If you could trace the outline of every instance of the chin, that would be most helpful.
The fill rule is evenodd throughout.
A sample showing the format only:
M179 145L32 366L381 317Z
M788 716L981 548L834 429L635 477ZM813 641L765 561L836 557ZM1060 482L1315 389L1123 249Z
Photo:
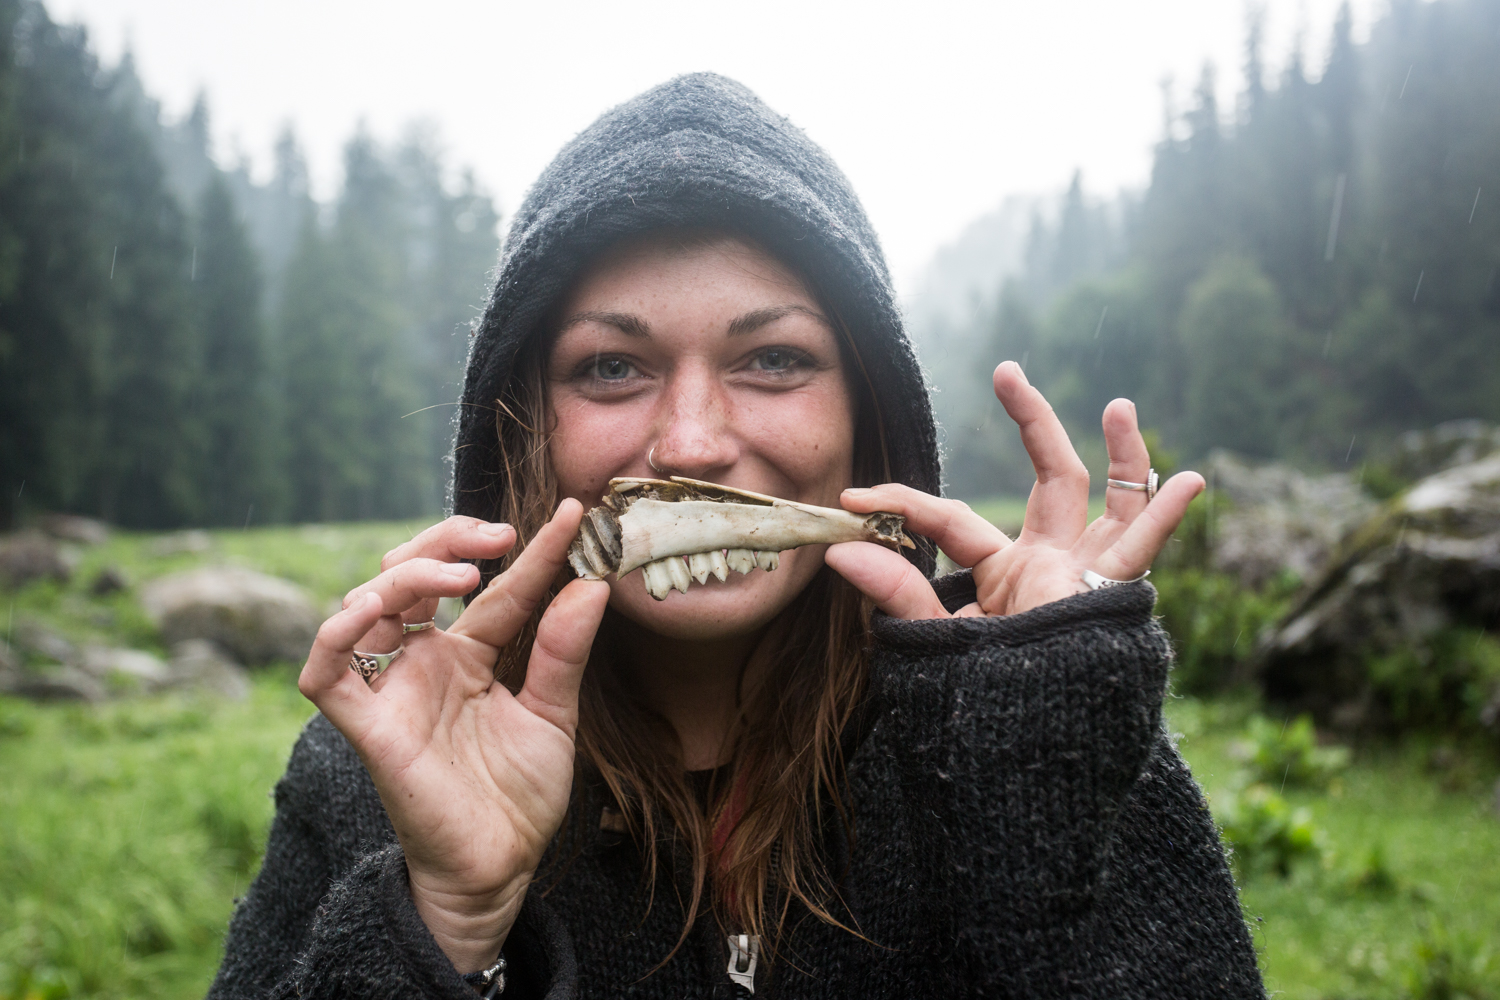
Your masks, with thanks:
M778 569L768 572L758 569L744 575L731 572L723 583L710 576L705 584L693 583L686 593L674 591L663 601L654 600L646 591L642 575L638 571L612 582L611 608L639 626L664 637L687 641L706 641L748 637L766 626L805 590L823 564L822 555L826 546L811 546L781 553Z

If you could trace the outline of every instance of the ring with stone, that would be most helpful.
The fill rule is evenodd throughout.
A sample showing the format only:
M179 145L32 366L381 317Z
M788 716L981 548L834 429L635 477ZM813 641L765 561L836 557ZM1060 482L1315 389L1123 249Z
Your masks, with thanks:
M402 628L403 635L419 632L435 628L435 620L428 620L428 621L417 623L403 623Z
M1114 479L1107 479L1107 487L1139 492L1145 492L1149 503L1155 496L1159 482L1159 475L1152 467L1148 472L1146 482L1138 483Z
M354 650L349 665L349 669L362 677L369 684L386 670L394 660L402 654L404 647L399 647L390 653L370 653Z

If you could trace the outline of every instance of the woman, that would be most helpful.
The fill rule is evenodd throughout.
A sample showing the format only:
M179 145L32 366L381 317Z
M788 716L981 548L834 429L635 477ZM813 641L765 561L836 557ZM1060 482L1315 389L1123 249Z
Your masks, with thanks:
M472 348L455 453L454 516L394 551L321 630L300 685L318 707L276 792L277 813L263 869L235 914L214 996L400 997L541 996L1263 996L1252 949L1210 817L1159 721L1169 654L1147 585L1092 587L1142 576L1203 481L1182 473L1155 493L1109 489L1106 516L1086 527L1088 477L1050 408L1013 362L995 370L995 393L1018 426L1039 475L1021 535L1012 542L962 505L940 499L935 431L920 372L904 336L875 238L844 178L818 148L736 83L705 74L671 81L608 113L566 147L530 193L510 231L491 301ZM651 601L637 573L609 583L569 579L564 552L612 477L682 475L856 512L897 511L923 543L909 558L864 542L783 552L780 566ZM1112 480L1144 484L1150 464L1129 402L1117 399L1103 414ZM354 650L393 650L405 653L369 685L348 667ZM447 632L425 629L440 596L471 597ZM930 584L935 545L966 570Z

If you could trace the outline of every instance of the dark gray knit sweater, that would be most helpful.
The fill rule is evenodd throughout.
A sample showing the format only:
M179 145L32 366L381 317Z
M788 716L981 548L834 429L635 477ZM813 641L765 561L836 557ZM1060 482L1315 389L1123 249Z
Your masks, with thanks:
M911 622L877 618L870 712L847 771L858 841L850 854L840 834L826 838L842 901L867 940L795 912L779 963L757 982L757 995L774 997L1263 998L1255 957L1214 827L1196 785L1162 729L1160 712L1169 658L1167 640L1151 615L1154 592L1145 584L1092 592L1007 618ZM404 860L372 783L349 744L319 716L305 730L276 793L277 813L263 868L233 917L223 965L210 997L470 999L474 996L428 934L409 897ZM638 852L628 839L600 832L545 896L534 886L505 950L513 972L507 998L731 997L726 943L710 916L700 920L686 946L664 968L646 975L673 948L684 915L666 871L648 911ZM972 583L964 574L941 582L950 608L973 599ZM598 830L585 781L573 820Z
M1264 997L1251 944L1217 837L1196 785L1161 729L1160 712L1169 658L1167 640L1150 615L1155 593L1145 585L1096 591L1007 618L909 622L876 616L869 693L859 723L847 736L847 790L857 839L851 851L841 829L828 829L822 844L853 934L794 911L776 964L756 979L756 997ZM545 332L550 311L592 257L625 236L667 226L710 226L747 234L797 269L850 331L875 402L890 480L935 493L939 484L936 435L922 375L904 332L878 243L847 181L820 148L741 85L701 73L671 81L609 112L567 146L530 192L510 228L491 300L472 347L457 431L453 503L456 512L491 519L503 488L495 445L494 400L505 397L518 353ZM234 915L213 997L472 998L410 901L404 860L372 783L349 744L320 716L309 724L276 791L277 812L263 868ZM634 843L598 829L603 797L584 773L569 816L585 847L533 887L505 949L513 976L506 997L729 997L726 942L711 916L703 917L672 961L648 975L676 944L684 918L671 865L648 887ZM963 573L938 584L950 609L973 600L972 581ZM934 564L930 545L911 556L929 574Z

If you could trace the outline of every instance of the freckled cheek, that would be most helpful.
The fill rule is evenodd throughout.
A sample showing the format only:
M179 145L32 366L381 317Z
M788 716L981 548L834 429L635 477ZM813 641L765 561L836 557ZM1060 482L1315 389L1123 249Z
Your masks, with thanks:
M771 400L768 405L755 407L746 414L745 424L758 452L770 460L795 482L807 485L826 479L840 479L836 489L843 489L842 479L852 468L853 438L853 419L849 401L844 394L834 389Z
M596 504L609 478L622 474L640 457L650 424L628 407L603 407L587 403L560 401L555 410L555 421L550 441L550 457L562 496L577 498L587 506Z

